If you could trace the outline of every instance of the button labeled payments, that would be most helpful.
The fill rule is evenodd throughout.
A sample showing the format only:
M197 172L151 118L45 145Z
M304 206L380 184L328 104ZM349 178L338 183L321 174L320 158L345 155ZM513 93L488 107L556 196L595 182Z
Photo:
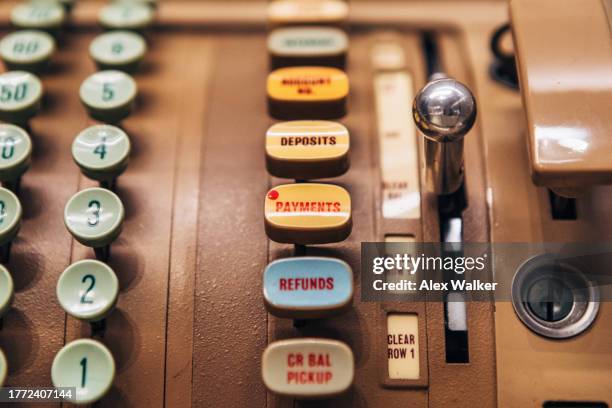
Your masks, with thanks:
M269 264L264 271L263 283L264 299L267 310L274 316L299 319L328 317L339 314L347 310L351 305L353 294L352 272L350 266L345 262L334 258L318 257L299 257L278 260Z
M269 74L267 82L268 104L269 112L272 117L279 119L335 119L346 115L346 103L349 90L349 81L347 75L342 71L336 68L326 67L290 67L276 70Z
M335 185L311 183L289 184L277 186L268 192L265 201L265 229L269 238L277 242L307 245L340 242L349 236L352 228L351 201L349 193L343 188Z
M340 176L349 169L349 154L350 140L348 130L340 123L325 121L292 121L275 124L268 131L266 135L266 162L268 171L272 176L305 180Z
M304 398L319 398L337 395L347 390L352 385L354 374L354 359L352 351L346 344L335 340L312 338L304 338L273 342L267 347L262 357L262 375L264 383L270 391L280 395Z

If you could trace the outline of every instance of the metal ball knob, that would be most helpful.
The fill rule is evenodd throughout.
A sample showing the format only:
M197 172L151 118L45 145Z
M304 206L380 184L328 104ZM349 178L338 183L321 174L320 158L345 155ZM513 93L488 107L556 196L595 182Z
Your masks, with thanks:
M417 94L413 106L413 115L416 125L427 138L435 142L452 142L462 139L472 127L475 121L477 110L475 98L469 89L459 81L449 78L444 78L431 81Z

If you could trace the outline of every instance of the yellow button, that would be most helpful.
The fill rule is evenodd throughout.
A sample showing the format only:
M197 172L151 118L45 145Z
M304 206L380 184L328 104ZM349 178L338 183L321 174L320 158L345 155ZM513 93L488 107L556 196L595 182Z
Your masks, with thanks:
M350 194L343 187L327 184L303 183L301 184L289 184L277 186L268 192L265 201L265 227L268 237L276 242L300 244L322 244L342 241L347 238L352 229L351 206Z
M348 130L339 123L327 121L292 121L275 124L268 131L266 135L266 162L269 173L277 177L281 177L307 180L318 178L336 177L346 172L349 166L349 160L348 155L350 143Z
M354 358L351 349L345 344L336 340L313 338L302 338L274 342L269 345L264 352L262 359L262 377L265 385L272 392L281 395L303 398L319 398L337 395L345 391L351 386L354 376Z
M349 83L347 75L342 71L336 68L326 67L291 67L275 70L268 75L267 88L270 115L279 119L334 119L346 115L346 101L349 91Z
M273 25L285 25L308 24L318 23L319 24L338 24L342 23L347 19L349 10L348 4L344 1L340 0L319 0L315 1L303 0L277 0L269 2L267 13L269 23Z

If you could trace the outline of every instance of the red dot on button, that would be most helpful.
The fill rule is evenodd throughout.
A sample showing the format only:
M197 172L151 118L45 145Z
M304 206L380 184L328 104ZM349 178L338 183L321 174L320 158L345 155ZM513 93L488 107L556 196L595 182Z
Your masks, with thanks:
M271 200L275 200L277 199L279 195L278 191L274 190L271 190L268 194L268 198Z

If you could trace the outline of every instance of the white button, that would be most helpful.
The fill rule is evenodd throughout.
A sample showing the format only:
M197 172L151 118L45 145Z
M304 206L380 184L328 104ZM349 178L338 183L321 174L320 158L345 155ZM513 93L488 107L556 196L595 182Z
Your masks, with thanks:
M63 23L65 19L65 11L63 7L56 2L48 1L36 1L22 4L15 6L11 13L11 23L17 27L26 28L45 29L47 30L59 28Z
M22 30L6 35L0 42L0 56L9 70L23 70L33 72L37 72L46 66L56 49L55 41L52 36L43 31L33 30Z
M23 124L36 114L39 108L43 93L43 86L39 79L33 74L23 71L10 71L0 74L0 120L12 123Z
M116 2L104 7L101 11L99 17L99 21L102 26L108 29L116 29L139 30L144 29L152 23L154 16L154 10L149 6L141 2Z
M418 325L418 316L415 314L392 313L387 316L387 346L388 374L390 379L408 379L415 380L420 378L419 336Z
M66 269L59 278L56 291L59 302L64 310L72 316L82 320L95 321L102 319L114 308L117 300L119 289L118 279L112 269L102 262L95 260L83 260L73 264Z
M117 127L109 125L94 125L82 131L75 139L72 146L72 154L73 158L84 174L90 178L99 181L112 181L122 173L127 168L131 146L129 138L125 132Z
M55 387L76 387L76 404L89 404L97 401L103 397L111 387L115 376L115 363L112 355L105 345L98 341L90 339L80 339L71 342L63 347L54 358L51 370L52 382Z
M4 266L0 265L0 317L4 316L11 306L14 294L14 286L12 278L8 270Z
M8 371L8 366L6 358L1 348L0 351L0 387L3 386L6 380L7 375Z
M124 208L122 203L118 196L109 190L101 188L88 188L77 193L70 199L65 208L64 215L64 221L67 228L77 241L84 245L96 248L107 246L115 240L120 234L124 217Z
M133 78L124 72L113 70L109 70L96 73L87 78L82 84L80 90L80 96L81 100L88 110L91 116L95 119L112 123L118 122L128 116L131 112L137 93L137 85Z
M27 132L17 126L8 124L0 124L0 181L4 182L18 180L28 168L31 160L32 144L31 140Z
M6 188L0 188L0 245L4 245L13 240L13 239L17 234L20 228L22 213L22 208L19 200L16 195Z
M90 55L101 69L118 69L130 72L134 71L145 55L147 48L145 40L138 34L127 31L113 31L99 35L94 39L89 48Z

